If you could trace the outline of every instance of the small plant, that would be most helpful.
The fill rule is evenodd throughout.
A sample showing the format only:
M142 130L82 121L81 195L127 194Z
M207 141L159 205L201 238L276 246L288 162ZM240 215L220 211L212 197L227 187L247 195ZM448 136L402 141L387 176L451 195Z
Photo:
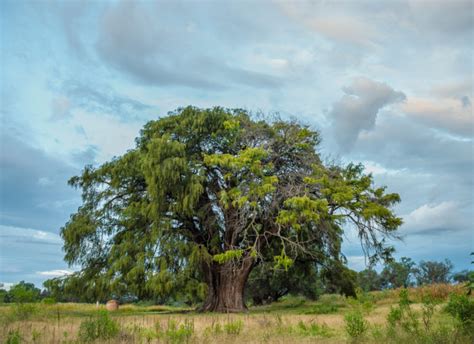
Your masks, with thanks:
M187 343L191 337L194 333L194 324L193 320L186 320L180 324L171 318L168 322L166 331L162 335L163 339L168 343L175 344Z
M243 322L240 320L236 320L238 321L229 321L225 324L224 325L224 330L227 334L232 335L239 335L243 328Z
M474 333L474 301L465 295L460 295L452 294L449 299L447 306L445 307L445 311L451 315L458 320L462 329Z
M422 319L425 329L426 332L430 331L432 320L433 315L434 313L435 303L433 298L426 295L423 299L422 315Z
M400 307L393 307L393 305L390 309L390 311L387 316L387 321L390 328L395 328L397 324L401 321L402 315L402 311Z
M117 336L119 332L119 327L116 321L111 319L107 311L99 311L96 317L81 322L79 330L79 338L81 342L90 342L94 341L98 339L109 339L113 338Z
M331 332L329 328L325 324L321 325L319 325L316 323L311 323L308 325L303 322L304 321L299 321L296 330L297 333L304 336L314 336L329 337L331 336Z
M344 320L345 318L345 328L348 335L353 339L357 339L363 336L366 332L368 328L367 322L360 311L354 311L345 315Z
M8 335L5 343L8 344L20 344L22 339L22 338L18 329L14 330L10 330L8 333Z
M405 287L404 289L401 289L399 295L399 305L401 308L409 306L411 302L409 299L408 291Z
M32 336L32 342L35 343L39 342L40 337L41 339L42 334L41 332L35 329L33 329L31 334Z

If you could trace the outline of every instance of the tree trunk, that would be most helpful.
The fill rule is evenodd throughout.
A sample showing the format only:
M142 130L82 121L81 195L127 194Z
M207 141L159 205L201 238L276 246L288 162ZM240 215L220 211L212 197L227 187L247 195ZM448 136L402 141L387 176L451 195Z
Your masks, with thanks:
M213 262L208 264L204 264L203 268L208 288L208 293L205 301L200 310L206 312L222 312L229 313L242 312L247 310L244 300L244 290L249 274L253 267L253 259L247 258L238 265L228 262L224 264L220 264Z

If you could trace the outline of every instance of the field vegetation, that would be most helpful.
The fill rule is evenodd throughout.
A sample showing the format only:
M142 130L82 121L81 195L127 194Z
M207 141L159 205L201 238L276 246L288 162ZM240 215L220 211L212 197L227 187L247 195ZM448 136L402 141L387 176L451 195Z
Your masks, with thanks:
M198 313L192 308L150 305L123 304L117 312L107 312L104 305L72 303L17 303L5 304L0 307L0 320L2 324L0 339L3 343L222 343L386 343L471 343L474 339L474 299L466 294L466 289L461 285L438 284L415 288L403 288L365 293L359 290L356 298L332 294L324 294L315 302L296 296L285 296L280 301L262 306L249 307L249 311L241 314Z

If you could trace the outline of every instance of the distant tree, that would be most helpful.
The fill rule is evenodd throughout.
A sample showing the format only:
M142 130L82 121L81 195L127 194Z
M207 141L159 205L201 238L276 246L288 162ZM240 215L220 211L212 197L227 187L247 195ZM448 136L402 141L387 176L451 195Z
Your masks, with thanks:
M17 284L11 287L9 291L8 290L9 298L10 302L24 303L29 302L35 302L40 300L41 289L35 287L34 283L29 283L22 281Z
M413 285L412 278L414 271L415 263L411 259L406 257L402 257L399 262L395 261L388 262L385 266L380 275L381 283L381 288L397 288L402 287L406 288Z
M358 273L357 278L357 282L359 286L363 291L367 292L371 291L380 290L382 289L382 282L380 277L376 270L375 270L371 267L368 268L363 270L359 272Z
M79 273L75 273L70 275L46 280L43 285L49 295L59 302L94 302L98 301L103 302L111 298L113 295L111 287L104 279L99 277L90 278L87 275Z
M109 285L112 291L127 289L141 298L153 295L163 296L178 292L190 285L207 292L202 311L241 311L245 309L244 288L251 272L259 263L268 259L277 267L286 270L301 256L309 257L317 264L339 259L344 225L352 225L357 232L367 253L372 261L389 257L393 250L384 240L394 236L402 221L390 210L400 199L398 194L386 193L384 187L374 188L372 176L363 174L363 166L351 164L345 167L323 165L316 148L320 140L319 133L297 123L276 119L272 122L253 119L245 110L201 109L186 107L158 120L149 122L142 131L135 148L97 168L87 166L80 176L73 177L69 184L82 190L83 204L61 231L67 263L82 266L80 274L96 284Z
M459 283L464 283L470 281L470 273L471 275L472 271L466 269L464 270L463 270L453 274L452 278L454 282Z
M316 265L312 262L309 263L301 260L295 260L294 264L286 270L282 268L275 269L273 262L263 262L255 267L252 271L246 286L245 293L246 298L251 299L254 305L258 305L277 301L282 297L288 294L301 295L311 299L316 299L319 295L320 290L317 287L319 281L319 277Z
M4 289L3 288L3 284L0 283L0 303L4 303L9 302L8 293L8 291Z
M414 272L418 285L432 284L437 283L449 283L451 280L451 272L453 268L453 265L450 260L446 259L444 262L430 261L421 261L415 269Z
M321 272L320 275L322 279L323 289L325 293L336 293L347 296L356 297L356 289L358 285L358 274L356 271L352 270L346 266L341 260L332 262L321 268Z

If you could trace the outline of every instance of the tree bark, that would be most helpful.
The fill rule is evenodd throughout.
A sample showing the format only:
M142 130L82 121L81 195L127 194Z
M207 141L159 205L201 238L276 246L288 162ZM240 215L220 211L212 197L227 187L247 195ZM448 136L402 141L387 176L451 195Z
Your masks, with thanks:
M231 262L220 264L213 262L204 264L203 269L208 287L208 294L200 310L204 312L221 312L230 313L243 312L247 310L244 300L244 289L249 275L254 265L254 260L248 257L237 265Z

